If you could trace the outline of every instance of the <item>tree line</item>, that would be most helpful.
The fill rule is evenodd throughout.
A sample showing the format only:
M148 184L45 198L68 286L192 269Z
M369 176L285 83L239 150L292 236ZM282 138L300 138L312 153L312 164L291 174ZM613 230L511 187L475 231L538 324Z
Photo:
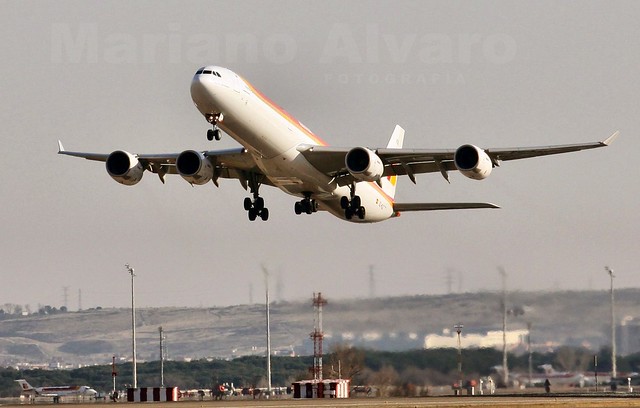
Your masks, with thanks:
M352 378L352 385L393 385L399 387L440 385L452 384L457 379L457 348L387 352L348 347L344 345L336 345L324 357L323 374L325 378L335 377ZM176 386L183 389L211 388L218 383L231 382L237 387L266 387L266 357L247 356L229 360L209 360L205 359L188 362L164 361L164 382L166 386ZM100 391L109 391L113 388L111 364L68 370L18 370L14 368L0 368L0 397L15 397L21 393L15 380L24 378L34 386L75 385L88 385ZM598 369L602 374L611 370L611 349L604 348L596 353L587 349L571 347L561 347L554 351L532 354L533 369L544 364L551 364L559 371L589 372L593 370L592 363L594 354L598 354ZM313 364L313 356L288 357L274 356L271 360L273 386L286 386L297 380L312 378L310 368ZM464 377L470 379L492 374L492 368L502 364L502 352L494 349L462 349L462 362ZM137 364L138 387L160 386L160 361ZM618 372L640 372L640 352L627 356L617 358ZM130 385L132 374L132 363L116 364L116 383L119 390ZM528 354L508 355L510 372L528 373Z

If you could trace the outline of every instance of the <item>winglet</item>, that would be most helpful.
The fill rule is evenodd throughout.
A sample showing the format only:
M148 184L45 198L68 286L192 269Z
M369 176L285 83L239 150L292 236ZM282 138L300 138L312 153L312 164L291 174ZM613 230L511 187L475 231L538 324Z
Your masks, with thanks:
M620 132L618 131L617 131L614 133L609 137L603 141L601 142L604 146L608 146L613 143L614 140L618 137Z
M65 151L62 144L60 140L58 140L58 146L59 150L58 152L59 154L64 152Z

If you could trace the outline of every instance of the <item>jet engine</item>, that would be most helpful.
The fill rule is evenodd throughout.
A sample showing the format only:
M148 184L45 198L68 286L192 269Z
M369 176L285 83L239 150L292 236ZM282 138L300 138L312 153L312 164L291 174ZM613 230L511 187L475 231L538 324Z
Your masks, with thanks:
M493 168L493 164L490 158L483 149L481 149L473 145L468 144L462 146L457 149L454 155L454 160L456 168L465 176L472 179L479 180L487 178L490 174Z
M212 163L205 157L203 153L192 150L185 150L177 157L176 164L176 168L179 174L188 182L192 184L201 185L205 184L211 180L214 173L214 169Z
M358 180L363 181L376 181L380 179L384 173L384 165L378 155L373 151L369 149L361 147L357 147L350 150L345 157L345 165L352 176Z
M141 179L144 172L144 168L137 158L133 155L125 151L113 151L108 157L106 161L106 169L109 175L116 181L124 185L136 185Z

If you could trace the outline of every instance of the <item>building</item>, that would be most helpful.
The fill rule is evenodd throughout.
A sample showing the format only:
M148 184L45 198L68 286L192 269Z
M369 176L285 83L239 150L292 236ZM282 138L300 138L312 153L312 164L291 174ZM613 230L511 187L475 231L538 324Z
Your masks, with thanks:
M485 334L471 333L463 333L461 336L461 344L463 348L501 348L503 344L503 332L501 331L489 331ZM424 349L445 348L457 348L457 332L444 329L442 335L432 334L425 336L424 345ZM528 332L527 330L512 330L506 332L506 342L508 348L514 348L524 343Z

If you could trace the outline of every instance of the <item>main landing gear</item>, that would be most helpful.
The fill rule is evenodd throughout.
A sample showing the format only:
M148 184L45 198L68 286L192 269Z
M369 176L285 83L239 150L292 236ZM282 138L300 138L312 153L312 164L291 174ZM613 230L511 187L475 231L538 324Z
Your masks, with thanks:
M223 119L223 114L207 114L206 119L213 127L207 131L207 139L210 141L215 140L219 141L221 138L221 132L218 127L217 123Z
M255 221L257 217L260 217L263 221L267 221L269 216L269 212L267 208L264 207L264 199L261 197L257 197L253 200L249 197L244 198L244 207L247 212L248 210L248 216L250 221Z
M365 207L361 205L361 198L355 194L355 185L352 185L351 190L351 197L343 196L340 201L341 207L345 212L345 219L350 220L355 216L362 220L364 220L366 214Z
M302 200L295 203L294 208L295 214L299 215L303 213L310 214L314 213L318 211L318 204L316 200L311 198L311 193L305 193L305 198Z
M248 180L251 191L253 195L253 200L249 197L244 198L244 208L248 213L248 217L250 221L255 221L259 216L263 221L267 221L269 217L269 210L265 206L264 199L258 195L259 189L261 184L256 174L251 173Z

